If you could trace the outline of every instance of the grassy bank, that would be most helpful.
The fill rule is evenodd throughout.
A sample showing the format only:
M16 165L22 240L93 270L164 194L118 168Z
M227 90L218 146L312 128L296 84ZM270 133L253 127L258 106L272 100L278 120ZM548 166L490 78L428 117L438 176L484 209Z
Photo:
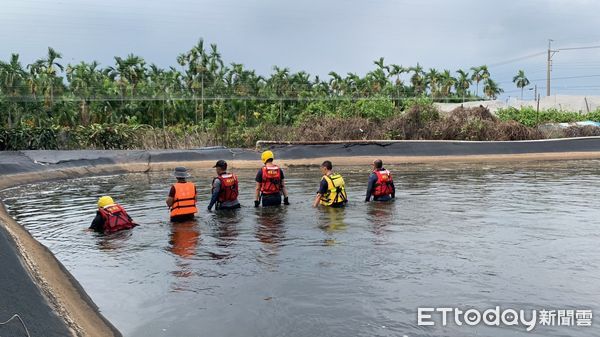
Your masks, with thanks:
M547 123L568 123L587 120L600 122L600 109L587 113L572 112L555 109L550 109L538 111L531 107L524 107L519 109L510 107L512 108L499 109L496 114L500 119L506 121L513 120L527 126L532 127Z
M404 111L396 112L391 106L389 111L367 117L342 114L323 114L307 113L294 124L281 126L272 121L255 126L215 123L207 125L180 125L157 128L131 120L127 123L107 124L92 124L88 126L68 127L55 126L41 127L25 124L18 127L0 129L0 150L52 149L180 149L219 145L234 147L253 147L258 140L299 141L359 140L376 139L401 140L429 139L434 140L522 140L600 135L600 128L590 126L562 128L548 128L540 125L550 122L570 122L586 120L600 121L600 111L584 114L548 110L537 112L529 108L500 110L496 117L483 107L466 109L458 108L449 113L442 113L435 108L430 99L416 99L407 103Z

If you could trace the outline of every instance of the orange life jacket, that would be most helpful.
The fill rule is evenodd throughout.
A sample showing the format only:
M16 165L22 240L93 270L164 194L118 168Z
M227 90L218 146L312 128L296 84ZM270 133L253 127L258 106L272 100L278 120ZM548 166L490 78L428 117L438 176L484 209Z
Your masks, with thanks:
M236 175L232 173L227 173L225 174L219 175L216 179L220 180L221 185L220 188L218 200L220 202L233 201L237 199L239 193L238 188L238 179Z
M377 176L377 181L373 190L372 194L376 197L391 195L393 191L392 185L393 181L391 173L387 170L379 171L381 170L377 170L373 171Z
M171 207L170 217L195 214L197 212L196 203L196 189L194 183L190 182L183 183L178 183L173 185L175 189L174 203Z
M104 221L104 233L107 234L113 233L122 230L126 229L130 229L136 226L136 225L132 220L123 207L117 204L113 204L99 209L99 211Z
M264 166L262 169L262 176L261 193L267 195L280 193L281 187L281 172L279 166Z

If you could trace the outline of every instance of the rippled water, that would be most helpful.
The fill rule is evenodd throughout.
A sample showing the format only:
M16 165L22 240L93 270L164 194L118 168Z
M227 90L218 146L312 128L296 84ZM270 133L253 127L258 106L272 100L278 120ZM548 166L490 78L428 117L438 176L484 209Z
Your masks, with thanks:
M11 214L51 250L76 277L104 313L126 336L508 336L592 336L597 327L537 327L531 334L522 327L470 327L454 325L427 327L417 325L417 307L433 307L543 309L598 309L600 304L600 233L597 190L600 185L598 161L572 162L502 166L409 166L393 167L399 192L397 202L386 204L363 204L367 171L363 168L341 168L349 187L350 204L346 210L315 210L310 207L320 177L316 169L294 168L286 171L292 206L276 209L253 209L252 200L254 171L240 171L243 210L226 214L204 212L207 204L211 171L195 171L203 208L197 222L171 225L164 201L171 180L167 173L125 175L36 184L1 192ZM104 193L114 196L141 226L132 231L103 236L84 231L94 216L96 198Z

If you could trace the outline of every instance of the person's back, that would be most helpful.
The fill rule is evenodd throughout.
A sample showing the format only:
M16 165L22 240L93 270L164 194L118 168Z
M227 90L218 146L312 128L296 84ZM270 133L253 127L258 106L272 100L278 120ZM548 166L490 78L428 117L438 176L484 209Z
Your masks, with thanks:
M171 221L185 221L194 218L197 211L196 203L197 193L195 184L187 181L187 178L191 177L184 167L177 167L175 170L174 175L178 182L172 185L166 203L170 210L170 215Z
M273 163L274 157L273 153L270 151L265 151L261 156L264 166L257 172L256 179L255 207L258 207L262 200L262 207L276 206L281 205L283 196L283 202L285 205L289 205L289 201L284 179L285 179L283 170Z
M227 163L223 160L219 160L214 167L217 172L217 177L213 178L211 200L208 207L209 212L216 203L216 210L236 209L241 207L238 200L239 188L238 178L235 174L227 172Z
M319 205L330 207L344 207L348 200L345 188L345 182L342 176L338 173L332 173L332 163L327 160L321 166L321 173L323 174L317 195L313 204L314 208Z
M130 229L137 226L122 206L114 202L112 198L108 196L105 196L98 199L98 209L95 217L89 229L93 230L100 233L108 234L123 230Z
M369 202L372 197L374 201L389 201L395 198L395 187L393 181L392 175L388 170L383 167L383 162L380 160L375 160L373 163L373 170L370 174L368 184L366 197L365 198L365 202Z

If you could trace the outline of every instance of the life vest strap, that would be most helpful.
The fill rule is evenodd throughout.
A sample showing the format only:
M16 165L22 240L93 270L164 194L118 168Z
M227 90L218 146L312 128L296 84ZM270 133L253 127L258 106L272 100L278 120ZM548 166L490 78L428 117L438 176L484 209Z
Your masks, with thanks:
M194 207L195 209L196 205L187 205L181 206L177 205L179 206L175 206L170 209L172 210L184 208L190 208Z
M189 201L194 200L197 198L193 197L191 198L178 199L174 200L174 203L176 203L184 201Z

